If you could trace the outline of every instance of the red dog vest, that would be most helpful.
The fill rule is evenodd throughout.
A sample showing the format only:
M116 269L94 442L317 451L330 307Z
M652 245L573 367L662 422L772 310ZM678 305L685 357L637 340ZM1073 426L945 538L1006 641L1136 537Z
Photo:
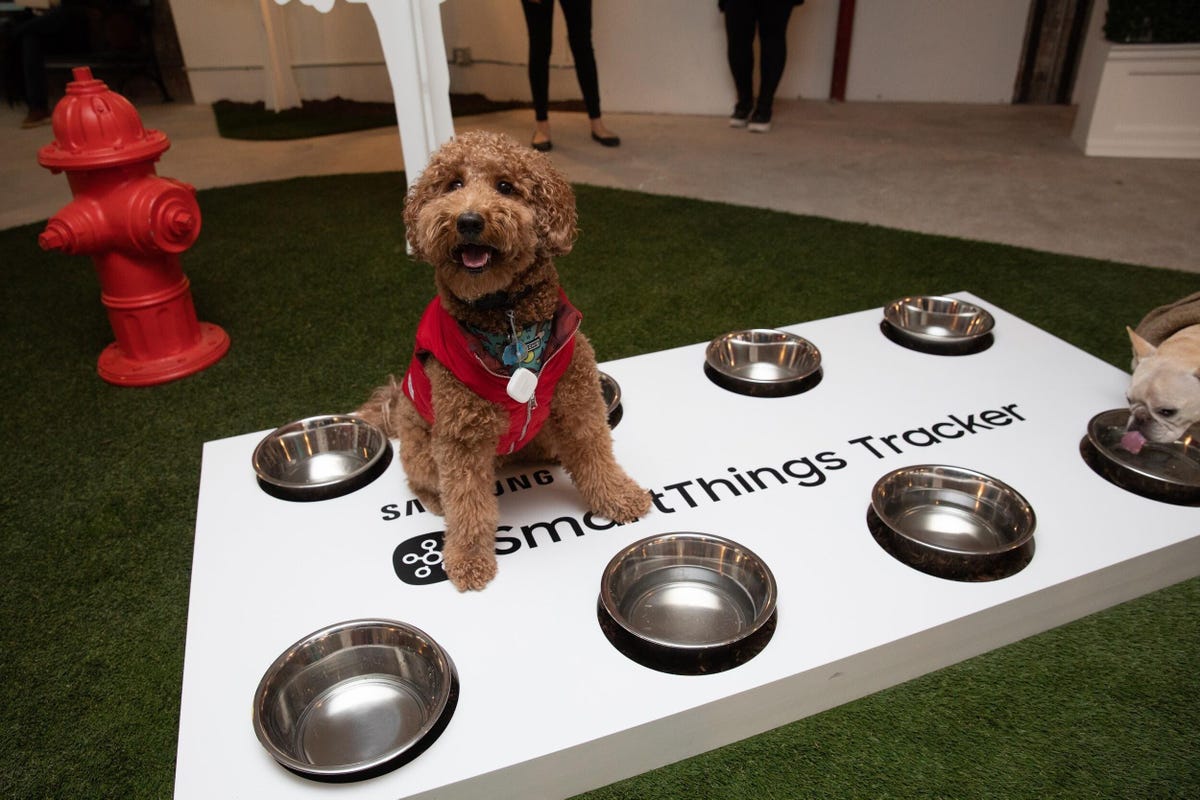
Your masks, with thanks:
M423 418L432 425L434 420L430 382L424 368L425 359L432 355L460 381L481 397L504 408L509 418L509 427L497 444L496 454L509 454L522 447L536 435L549 415L551 399L557 384L571 361L575 344L575 335L583 318L560 290L560 303L554 318L550 340L546 347L534 395L527 403L518 402L508 395L507 388L510 376L502 365L487 353L480 339L469 332L444 310L439 299L435 297L426 308L418 326L413 358L403 381L403 389Z

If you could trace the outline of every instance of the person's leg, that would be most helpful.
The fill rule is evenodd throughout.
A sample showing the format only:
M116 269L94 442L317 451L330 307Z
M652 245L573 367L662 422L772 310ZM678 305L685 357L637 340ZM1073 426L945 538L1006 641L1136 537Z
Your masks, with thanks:
M742 127L754 106L753 83L753 47L756 22L753 5L754 0L726 0L724 12L727 41L727 58L736 91L736 105L731 121L732 125Z
M773 100L786 64L787 50L786 42L788 21L792 10L792 4L786 0L759 0L758 31L760 50L760 86L754 114L751 123L769 124L772 114Z
M553 12L553 0L541 0L537 2L523 0L522 7L525 17L529 38L528 61L528 74L535 113L536 130L533 139L534 147L549 149L550 135L548 116L548 100L549 66L552 44Z
M24 102L24 85L21 50L19 42L19 33L21 26L33 16L31 11L26 9L5 16L0 22L0 88L3 92L4 99L10 108L19 103Z
M619 138L604 125L601 115L600 95L598 81L598 74L592 42L592 0L560 0L567 28L568 40L575 65L576 74L583 97L594 139L607 146L619 145Z
M56 39L60 39L72 31L72 24L82 20L82 12L73 6L55 6L46 12L35 16L20 26L15 35L19 40L26 101L30 111L22 125L27 127L44 123L50 119L48 81L45 65L47 46Z
M25 99L31 115L48 115L48 83L45 66L46 40L62 31L61 9L52 9L43 14L35 16L19 27L16 36L20 51L21 65L25 90Z
M560 0L567 29L568 40L575 66L575 71L589 117L593 119L600 116L600 105L597 68L592 43L592 0Z

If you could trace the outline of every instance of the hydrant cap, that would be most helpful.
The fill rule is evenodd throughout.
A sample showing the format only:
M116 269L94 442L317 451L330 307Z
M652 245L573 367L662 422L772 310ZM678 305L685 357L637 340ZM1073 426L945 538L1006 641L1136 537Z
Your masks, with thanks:
M41 165L55 171L99 169L137 162L155 160L171 146L166 136L158 130L146 130L135 107L124 96L109 90L104 82L93 78L89 67L78 67L73 70L74 81L67 84L65 96L56 106L51 120L56 140L39 151L38 160Z

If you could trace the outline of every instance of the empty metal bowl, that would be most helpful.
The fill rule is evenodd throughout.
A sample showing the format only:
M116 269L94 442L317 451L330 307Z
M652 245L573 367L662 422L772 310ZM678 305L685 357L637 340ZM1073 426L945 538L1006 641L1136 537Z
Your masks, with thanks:
M623 410L621 404L621 390L619 384L608 374L599 372L601 393L605 403L608 423L610 429L616 427L623 415Z
M1136 455L1120 445L1130 413L1127 407L1100 412L1089 421L1086 434L1080 444L1080 452L1086 463L1101 476L1123 489L1152 499L1184 505L1200 505L1200 425L1193 426L1177 441L1166 443L1146 442Z
M917 570L944 578L966 581L984 581L1007 577L1023 569L1032 558L1036 517L1028 502L1010 486L988 475L959 467L940 465L919 465L900 468L880 478L873 487L867 525L878 542L889 554Z
M895 300L884 307L883 332L894 341L916 350L941 354L964 354L978 352L992 344L993 316L986 310L976 305L950 297L934 296L909 296Z
M345 415L330 415L312 417L285 424L263 438L252 453L252 464L261 487L269 494L287 500L321 500L346 494L368 484L385 470L392 458L390 442L381 429L357 417Z
M750 659L764 648L775 630L777 589L774 577L767 565L750 550L728 539L708 534L685 532L651 536L626 547L611 559L602 574L597 614L603 631L616 648L635 661L658 670L682 674L697 674L727 670Z
M814 387L821 379L821 358L819 350L810 342L794 334L772 329L752 329L727 333L709 342L705 356L705 371L710 380L725 389L742 394L763 397L778 397L801 393Z
M285 650L265 672L255 692L252 717L254 730L262 746L284 767L307 778L328 781L359 780L381 774L414 759L444 731L459 697L457 672L449 656L431 637L411 625L389 620L367 619L340 623L312 633Z

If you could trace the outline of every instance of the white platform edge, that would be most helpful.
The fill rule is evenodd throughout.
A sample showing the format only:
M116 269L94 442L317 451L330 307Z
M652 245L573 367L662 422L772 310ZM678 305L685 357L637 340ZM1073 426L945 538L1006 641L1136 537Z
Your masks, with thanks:
M456 800L492 798L566 797L671 763L820 712L1055 627L1200 574L1200 536L1193 536L915 633L909 633L877 647L744 691L731 694L628 729L425 791L386 796ZM341 792L357 796L384 797L381 785L356 793L349 787L327 787L302 781L293 787L302 795ZM963 292L959 296L998 310L985 301Z

